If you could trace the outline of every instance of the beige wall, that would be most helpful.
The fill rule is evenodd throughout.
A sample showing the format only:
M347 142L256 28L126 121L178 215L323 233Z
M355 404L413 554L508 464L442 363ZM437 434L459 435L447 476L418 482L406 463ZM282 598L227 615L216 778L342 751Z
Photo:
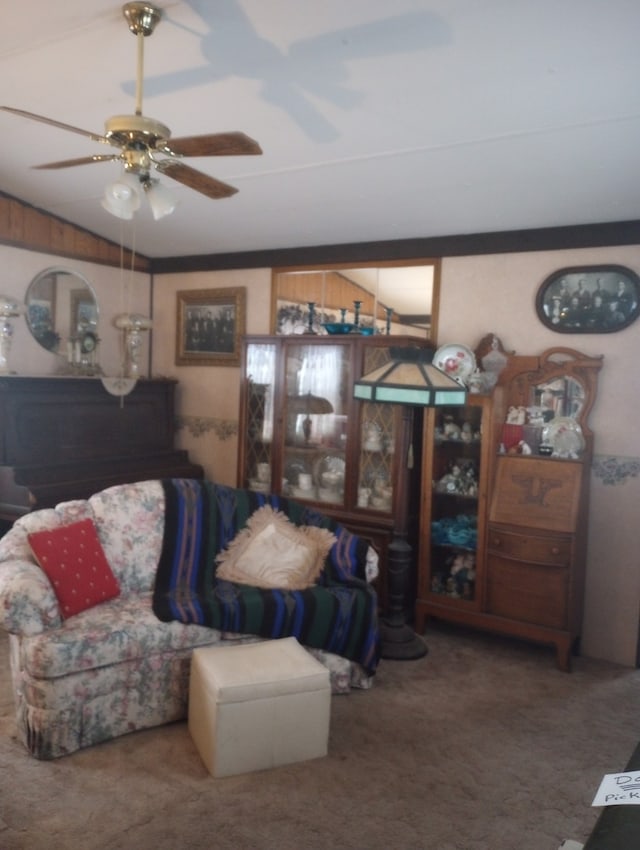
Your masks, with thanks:
M438 343L460 342L473 347L491 330L500 336L505 347L520 354L536 354L552 346L570 346L591 355L605 354L598 395L590 420L595 436L595 454L640 460L640 431L637 427L640 374L634 367L640 351L640 321L623 331L614 334L572 335L554 333L541 324L535 312L535 295L546 276L564 266L613 263L625 265L640 274L640 246L629 247L447 258L443 260ZM606 484L594 473L592 479L585 620L582 647L584 654L634 666L640 606L640 575L637 509L640 480L622 473L617 484ZM207 417L237 420L239 370L225 367L174 367L173 361L175 346L175 292L180 289L246 285L248 292L248 333L269 333L269 270L160 276L155 281L156 340L153 360L154 370L180 379L181 412L195 419L194 428L207 427ZM183 427L180 439L195 461L204 465L208 475L226 483L235 483L236 437L221 439L212 427L199 436ZM163 343L157 335L161 328Z
M599 379L598 397L590 418L590 425L595 432L595 452L640 457L640 430L629 425L637 420L640 372L632 367L640 353L640 321L617 333L601 334L568 334L552 332L538 320L535 309L535 299L538 288L547 276L558 269L575 265L621 264L640 274L640 246L610 248L481 256L444 259L442 267L439 334L440 343L457 341L474 347L485 333L494 332L501 338L505 348L520 354L536 354L553 346L569 346L594 356L603 354L605 359Z
M120 333L113 325L114 316L123 312L138 312L148 317L150 309L150 282L148 274L126 272L122 276L119 270L112 267L82 261L70 260L50 255L0 245L0 264L3 270L0 293L11 295L24 305L25 295L30 282L37 274L52 266L61 267L84 276L95 291L99 308L98 334L100 338L100 362L107 375L119 375L121 368ZM24 317L14 319L14 334L10 358L10 369L21 375L43 375L54 374L65 364L61 358L45 350L31 336ZM145 365L143 374L147 374L148 340L145 340L140 362Z
M438 342L461 342L473 347L489 330L499 335L506 348L521 354L536 354L551 346L571 346L591 355L605 354L598 395L591 417L597 458L613 455L620 471L616 484L606 484L595 472L592 477L588 565L583 653L633 667L635 663L640 597L638 513L640 479L624 472L624 460L640 462L640 431L639 423L640 376L637 365L640 348L640 321L620 333L593 335L554 334L540 323L535 312L535 294L545 277L563 266L610 263L623 264L640 273L640 246L450 258L443 260ZM175 325L176 291L243 286L247 288L247 333L269 333L270 269L156 276L153 286L154 317L152 374L178 378L179 445L188 449L192 459L203 465L208 476L224 483L235 484L240 373L237 367L175 365ZM30 279L45 268L57 264L82 273L95 288L100 306L101 361L109 374L119 373L119 338L111 319L125 309L149 314L150 280L143 274L122 277L117 269L0 246L3 276L0 290L23 300ZM52 374L58 361L33 341L22 319L17 319L12 357L12 367L22 374Z
M220 272L204 272L156 276L154 283L154 311L153 374L175 377L179 380L178 389L179 428L177 445L188 450L191 459L203 466L207 477L229 485L236 484L237 431L240 391L240 367L225 366L175 365L177 291L188 290L245 287L247 291L246 331L253 334L269 332L271 270L266 269Z
M589 355L605 355L599 378L598 396L590 417L590 425L594 432L596 458L608 455L640 462L640 371L634 366L640 354L640 321L618 333L566 335L549 330L536 318L535 297L539 286L549 274L561 268L574 265L621 264L640 274L640 246L623 247L444 259L443 263L439 331L439 342L460 342L474 347L485 333L493 331L501 338L505 348L520 354L535 354L554 346L573 347ZM586 596L582 650L589 656L607 659L631 666L635 664L640 608L640 550L638 510L640 491L640 479L623 474L617 484L604 484L602 478L592 473Z

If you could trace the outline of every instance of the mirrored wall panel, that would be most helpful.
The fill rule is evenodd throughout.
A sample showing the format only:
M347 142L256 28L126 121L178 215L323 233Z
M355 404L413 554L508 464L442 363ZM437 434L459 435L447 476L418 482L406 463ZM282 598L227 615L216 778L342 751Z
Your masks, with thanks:
M435 340L440 272L439 260L423 260L403 263L388 263L353 265L302 267L273 270L271 330L277 334L333 334L360 333L367 334L408 335Z

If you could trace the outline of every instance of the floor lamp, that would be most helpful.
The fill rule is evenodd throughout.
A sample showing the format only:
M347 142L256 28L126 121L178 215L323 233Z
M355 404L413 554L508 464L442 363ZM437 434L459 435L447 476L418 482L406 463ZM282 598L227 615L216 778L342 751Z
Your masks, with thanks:
M408 459L412 437L413 407L461 406L465 404L467 395L466 388L432 364L433 351L414 347L391 347L389 362L357 380L354 385L354 398L365 402L398 404L403 407L402 429L400 446L403 459ZM397 495L392 539L388 549L388 583L389 605L388 615L381 621L382 657L395 660L411 660L423 657L428 651L425 641L408 625L405 603L409 589L413 551L407 539L408 527L408 489L406 485Z

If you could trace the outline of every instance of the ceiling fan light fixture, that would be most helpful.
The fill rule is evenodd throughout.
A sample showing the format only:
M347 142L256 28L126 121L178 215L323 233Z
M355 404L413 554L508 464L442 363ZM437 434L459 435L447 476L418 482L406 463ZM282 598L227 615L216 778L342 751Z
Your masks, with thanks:
M101 203L104 209L116 217L128 220L132 219L135 211L139 209L141 201L139 192L135 185L135 183L127 179L127 175L123 175L117 180L111 183L107 184Z
M165 186L157 180L148 180L142 184L153 215L154 219L158 220L174 212L178 202L173 193Z

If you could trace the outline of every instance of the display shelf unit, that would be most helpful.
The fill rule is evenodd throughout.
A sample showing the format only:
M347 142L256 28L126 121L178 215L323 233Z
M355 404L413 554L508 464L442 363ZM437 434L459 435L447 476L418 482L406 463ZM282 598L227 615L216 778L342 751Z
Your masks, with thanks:
M423 452L422 505L418 573L418 597L416 603L416 629L423 632L426 619L432 615L449 617L453 612L480 611L482 604L482 581L485 547L486 512L491 446L490 432L491 398L484 395L469 395L466 406L429 409L425 419Z
M457 540L440 545L441 517L451 517L463 504L456 495L448 509L442 506L447 493L439 492L438 481L442 480L443 446L453 452L458 463L467 456L453 451L439 436L435 412L426 419L418 594L416 606L416 628L421 631L430 616L555 647L557 667L569 672L572 653L578 652L582 623L588 521L589 477L594 438L587 421L596 396L598 374L603 358L588 356L569 348L552 348L538 357L512 356L492 395L481 400L469 395L470 403L483 411L478 500L474 582L457 580L460 570L447 568L465 553Z
M419 439L405 450L406 417L399 406L353 400L354 379L390 361L390 346L428 347L428 341L414 337L349 334L330 336L306 334L287 336L248 336L243 339L241 366L240 440L238 458L237 486L281 495L317 505L319 510L338 519L346 527L371 541L381 557L378 587L382 611L387 607L387 552L393 536L400 493L409 494L409 502L413 507L408 519L410 540L417 543L421 417L419 412L414 432ZM407 603L413 608L415 590Z

